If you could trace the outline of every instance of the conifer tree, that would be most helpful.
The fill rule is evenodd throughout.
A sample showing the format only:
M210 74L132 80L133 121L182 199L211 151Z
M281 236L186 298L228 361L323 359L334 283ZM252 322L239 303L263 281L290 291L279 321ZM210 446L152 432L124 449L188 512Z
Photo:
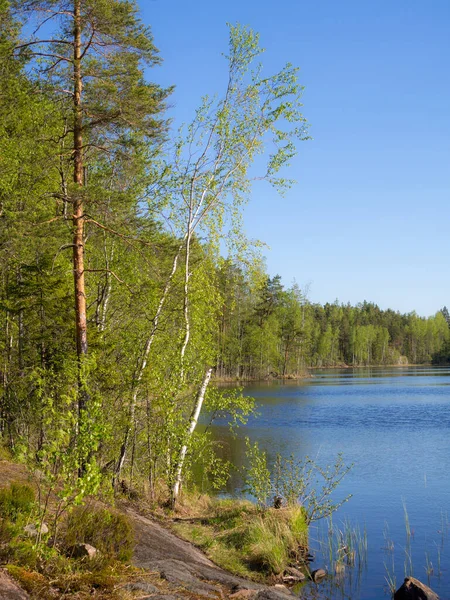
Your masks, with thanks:
M85 272L85 230L87 221L98 227L105 227L94 217L95 203L89 192L89 168L101 155L109 160L131 160L140 150L142 142L151 143L163 137L165 126L161 114L168 91L144 80L143 67L158 64L159 58L149 30L138 18L136 5L133 0L13 0L12 5L16 15L27 20L28 30L33 24L33 34L16 46L16 55L29 57L32 61L43 91L60 103L63 124L55 145L55 152L60 153L60 190L54 194L61 204L61 218L72 219L72 237L73 263L76 324L76 346L80 372L78 405L80 414L86 408L87 396L81 384L81 373L88 350Z

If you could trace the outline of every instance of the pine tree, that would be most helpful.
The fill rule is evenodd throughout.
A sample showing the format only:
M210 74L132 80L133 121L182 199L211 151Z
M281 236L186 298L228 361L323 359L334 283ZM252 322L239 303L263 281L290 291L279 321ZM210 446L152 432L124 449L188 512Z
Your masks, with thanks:
M86 408L87 394L81 383L82 364L88 352L86 287L85 282L85 229L88 222L105 230L105 226L94 218L96 203L90 193L89 172L100 159L112 162L131 161L142 152L143 144L153 143L163 138L165 127L161 114L168 91L144 80L143 68L160 63L149 29L138 18L135 2L131 0L13 0L12 5L16 16L27 19L28 25L35 23L34 34L16 46L16 55L31 58L43 92L60 103L62 128L55 142L55 151L60 157L60 190L53 191L61 206L61 219L72 219L72 246L76 324L76 345L79 364L79 414ZM44 25L51 32L43 38L36 37ZM70 207L71 215L66 211Z

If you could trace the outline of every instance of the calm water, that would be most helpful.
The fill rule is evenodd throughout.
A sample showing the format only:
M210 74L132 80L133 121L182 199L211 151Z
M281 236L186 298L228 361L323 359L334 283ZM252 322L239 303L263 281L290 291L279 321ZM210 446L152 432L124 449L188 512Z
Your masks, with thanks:
M338 488L337 498L352 494L351 500L335 513L333 520L337 525L347 519L367 530L368 546L367 567L348 569L345 583L339 587L329 581L317 590L322 598L382 599L390 597L385 578L395 576L398 587L402 582L406 572L429 584L442 598L450 598L450 541L447 537L448 531L447 510L450 514L450 368L410 367L314 371L314 378L300 382L272 382L249 385L244 392L257 400L259 416L251 418L246 426L240 429L237 439L232 439L223 425L214 426L214 436L225 443L225 454L238 466L245 462L245 436L258 443L272 462L277 454L313 457L321 465L333 464L338 453L343 452L346 463L355 465ZM312 529L310 536L316 559L313 568L329 566L328 556L321 553L319 540L326 536L327 526ZM236 474L230 482L229 492L238 494L243 483ZM406 535L404 505L407 510L412 535L409 544ZM298 593L308 597L315 592L311 587Z

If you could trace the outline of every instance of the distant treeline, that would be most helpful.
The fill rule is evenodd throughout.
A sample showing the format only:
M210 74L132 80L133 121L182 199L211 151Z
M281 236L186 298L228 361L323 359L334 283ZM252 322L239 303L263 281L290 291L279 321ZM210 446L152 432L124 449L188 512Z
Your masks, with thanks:
M287 289L282 285L280 276L266 277L262 284L255 287L240 269L226 262L220 274L225 302L220 326L219 343L219 359L217 373L219 377L258 378L272 376L290 376L304 373L305 369L316 367L416 364L446 361L449 354L449 337L448 313L446 308L429 318L420 317L415 312L404 314L391 310L381 310L376 304L365 301L355 306L341 304L337 301L323 305L310 303L297 284Z

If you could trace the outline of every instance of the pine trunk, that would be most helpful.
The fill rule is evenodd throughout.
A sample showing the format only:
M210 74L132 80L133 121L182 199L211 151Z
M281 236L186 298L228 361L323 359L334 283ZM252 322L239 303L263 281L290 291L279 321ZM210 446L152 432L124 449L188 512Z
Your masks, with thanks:
M74 183L76 184L73 201L73 262L75 301L76 325L76 340L78 363L81 371L83 359L87 354L88 350L87 339L87 326L85 280L84 275L84 205L82 193L83 181L83 133L82 100L81 51L81 0L74 0L74 108L74 144L73 148L74 170ZM87 400L86 393L79 389L78 406L79 414L85 409Z

